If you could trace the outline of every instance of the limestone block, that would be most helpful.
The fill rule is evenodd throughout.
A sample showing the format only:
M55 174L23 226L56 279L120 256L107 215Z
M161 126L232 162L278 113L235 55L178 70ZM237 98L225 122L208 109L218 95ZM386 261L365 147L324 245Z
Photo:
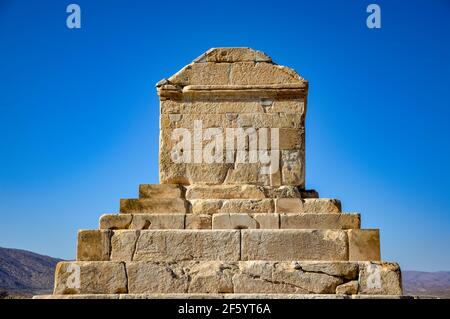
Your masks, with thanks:
M278 148L274 145L270 145L271 149L288 150L297 150L304 149L304 132L302 129L280 128L279 131L279 144Z
M110 259L113 261L129 261L133 260L133 255L136 247L136 243L140 233L137 229L136 231L130 230L114 230L111 239L111 254Z
M224 181L230 168L234 165L233 164L227 163L207 164L203 163L201 164L186 164L186 176L190 184L200 184L204 183L209 184L222 184Z
M130 226L132 219L132 215L126 214L105 214L100 217L99 225L100 229L126 229Z
M267 198L301 198L301 193L297 187L295 186L289 186L284 185L277 187L267 186L263 186L264 191Z
M81 230L78 232L77 249L77 261L104 261L109 260L110 252L110 242L111 232L108 230Z
M55 282L54 295L75 294L112 294L127 293L127 278L124 263L116 262L104 262L87 261L83 262L59 262L56 267L55 274Z
M215 229L279 229L279 218L278 214L269 214L265 213L261 214L231 213L220 213L218 214L214 214L212 218L212 228Z
M338 230L262 230L250 230L241 230L242 237L241 244L241 260L318 260L343 261L348 260L348 243L345 231Z
M380 248L379 229L348 229L349 251L349 260L354 261L377 261L381 260L380 252Z
M268 110L268 112L276 113L297 114L305 114L305 104L304 99L300 98L302 99L275 100L271 106Z
M193 199L260 199L265 198L264 190L261 187L254 185L193 185L187 188L186 197L188 200Z
M312 272L306 272L301 269L297 268L295 263L289 262L257 261L239 262L241 274L236 275L233 280L235 284L234 293L284 293L307 294L314 293L321 294L334 293L337 286L343 282L342 278L331 276L327 274Z
M304 212L303 202L301 198L279 198L275 200L275 212L282 214L285 213L294 213L296 214Z
M322 213L326 214L333 213L341 213L341 205L340 201L335 199L321 198L279 198L275 200L275 211L278 213L313 213L317 214Z
M303 200L304 212L307 213L341 213L341 203L340 201L336 199L324 198L305 198Z
M149 229L184 229L185 218L185 214L169 213L171 214L137 214L133 215L133 219L129 228L138 230Z
M176 84L180 86L191 85L225 85L229 84L228 75L230 71L231 67L231 63L214 63L209 62L205 63L192 63L186 66L181 70L168 79L170 83Z
M233 114L240 113L264 113L264 109L259 100L240 100L238 99L234 101L225 101L203 100L178 101L170 100L160 101L161 114L225 114L229 113Z
M298 214L280 214L280 228L285 229L356 229L360 228L360 214L335 214L337 213L325 214L307 213L305 214L302 213Z
M190 272L191 280L188 291L191 293L233 293L234 291L233 275L239 270L237 264L232 262L214 261L208 261L206 262L196 263L190 266Z
M274 213L273 201L271 199L249 200L241 199L243 200L237 199L230 199L228 200L224 200L221 208L219 212L224 213Z
M379 262L364 262L360 263L359 286L359 294L378 295L402 295L402 289L401 274L399 265L395 263Z
M138 261L142 260L161 261L200 260L215 260L232 261L239 260L240 250L240 240L239 231L233 230L142 230L138 240L133 260Z
M300 129L304 127L304 122L301 114L270 113L239 113L234 127L251 127L256 129L263 128L285 128Z
M208 214L210 215L220 213L273 213L274 209L273 201L270 199L260 199L256 200L242 199L231 199L221 200L217 199L213 200L203 199L197 200L191 200L192 210L193 214Z
M212 216L212 228L215 229L255 229L259 228L259 225L255 219L251 215L247 214L239 214L219 213Z
M205 62L214 62L218 63L229 62L271 62L271 58L264 53L263 52L247 48L212 48L193 61L200 63Z
M335 261L331 262L327 261L295 261L295 267L302 270L306 272L310 272L323 273L333 276L341 277L347 280L353 280L358 279L359 264L355 262L341 261Z
M260 163L236 163L233 168L231 166L224 182L226 184L253 184L264 185L268 186L272 184L277 185L277 182L271 183L271 174L263 174L262 167L267 166ZM275 179L277 174L272 174Z
M212 227L212 220L211 215L203 214L188 214L186 215L185 228L188 229L211 229Z
M273 63L261 62L256 63L250 62L237 62L231 64L230 80L230 84L236 85L275 84L280 84L297 83L303 80L297 75L288 71L288 68L272 64Z
M274 213L266 214L262 213L264 214L252 214L252 216L256 221L259 225L260 230L261 229L279 229L280 219L279 214Z
M358 292L359 285L357 280L353 280L346 283L342 284L337 287L336 288L336 294L341 294L350 295L357 294Z
M163 263L158 263L150 261L143 262L130 262L126 263L128 279L128 289L130 294L157 293L172 293L177 292L182 293L186 293L189 285L189 273L185 272L182 263L173 263L169 264Z
M168 199L183 198L183 190L181 186L176 184L143 184L139 186L139 198L161 198Z
M203 215L206 214L210 215L214 214L219 213L221 208L222 208L224 201L225 200L215 200L201 199L199 200L190 200L192 212L194 214L199 214Z
M134 214L153 213L158 214L165 213L181 213L183 214L187 212L186 201L182 199L153 198L147 198L143 199L120 199L120 212L123 213Z
M281 150L281 167L282 185L295 185L304 188L305 180L305 161L304 150Z

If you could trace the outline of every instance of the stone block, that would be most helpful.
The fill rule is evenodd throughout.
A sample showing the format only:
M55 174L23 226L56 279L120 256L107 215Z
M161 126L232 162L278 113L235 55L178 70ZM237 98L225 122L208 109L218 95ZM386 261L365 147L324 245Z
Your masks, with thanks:
M114 294L127 293L127 277L124 263L118 262L105 262L86 261L82 262L59 262L56 267L55 274L55 282L54 295L77 294Z
M301 187L299 188L304 188L305 182L305 161L304 150L281 150L281 167L282 185L293 185Z
M193 199L262 199L266 197L264 191L261 187L254 185L192 185L187 188L186 197L188 200Z
M291 213L289 214L280 214L280 228L285 229L356 229L360 228L360 214L338 214L334 213L328 214L304 213L296 214Z
M138 261L169 261L198 260L213 260L234 261L239 260L240 254L240 237L239 231L233 230L143 230L140 234L136 247L133 260Z
M187 202L182 199L153 198L143 199L120 199L120 213L133 214L149 214L153 213L158 214L163 214L174 213L183 214L187 212Z
M168 214L137 214L133 215L133 218L129 228L132 229L142 230L145 229L184 229L185 225L185 214L170 213Z
M296 214L305 212L304 211L303 202L301 198L279 198L275 200L275 212L280 214L287 213L294 213Z
M354 261L381 261L380 248L379 229L348 229L349 251L349 260Z
M269 213L271 214L265 213L261 214L231 213L221 213L217 214L214 214L212 218L212 228L215 229L275 229L279 228L279 218L278 214Z
M203 214L188 214L186 215L185 228L188 229L211 229L212 227L212 219L211 215Z
M342 284L337 287L336 288L336 294L340 294L351 295L356 294L358 293L359 285L358 281L357 280L353 280L346 283Z
M344 279L337 277L322 273L304 271L293 262L254 261L239 262L240 270L240 274L235 275L233 279L235 285L234 290L235 293L281 293L304 294L309 294L313 293L320 294L331 294L335 292L336 287L342 283Z
M348 242L346 232L341 230L291 230L285 229L281 230L241 230L242 237L241 242L241 260L248 260L313 260L344 261L348 260Z
M126 229L130 226L132 219L132 215L128 214L105 214L100 217L99 225L100 229Z
M305 198L304 200L303 198L304 213L341 213L341 203L340 201L336 199L326 198Z
M402 289L401 274L399 265L395 263L381 262L364 262L360 263L359 286L359 294L376 295L402 295Z
M111 231L107 230L81 230L78 232L77 249L77 261L105 261L109 260L110 254L110 243Z
M140 231L138 230L114 230L111 239L111 254L110 259L113 261L132 261L133 257L136 247L136 243L139 237Z
M180 185L174 184L141 184L139 187L139 198L155 198L162 199L160 198L168 199L183 198L184 193L184 189Z

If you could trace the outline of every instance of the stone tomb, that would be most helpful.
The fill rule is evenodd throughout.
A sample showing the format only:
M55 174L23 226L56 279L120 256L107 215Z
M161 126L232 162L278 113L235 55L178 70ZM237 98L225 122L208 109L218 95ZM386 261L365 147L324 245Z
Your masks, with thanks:
M56 266L54 295L39 298L329 298L362 298L375 295L394 298L402 295L401 274L398 264L381 261L378 229L360 229L361 217L357 212L342 212L340 200L320 197L316 191L305 189L305 123L308 82L290 68L277 65L264 53L246 48L216 48L209 50L177 73L157 84L161 112L160 123L159 173L161 185L140 185L138 199L121 199L118 213L101 215L99 230L81 230L78 234L76 261L61 262Z

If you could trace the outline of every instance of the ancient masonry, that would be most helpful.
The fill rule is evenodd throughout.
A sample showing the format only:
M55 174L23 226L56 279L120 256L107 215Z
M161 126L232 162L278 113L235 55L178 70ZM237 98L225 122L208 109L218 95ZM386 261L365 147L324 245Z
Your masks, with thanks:
M308 82L291 69L276 64L264 53L246 48L212 48L170 78L158 82L157 89L160 100L160 155L159 172L161 185L140 185L138 198L120 200L120 213L101 216L99 230L79 230L76 261L61 262L56 266L54 295L39 298L305 298L364 298L370 296L398 297L402 295L401 274L398 264L381 261L378 229L360 229L360 213L342 213L340 200L320 197L316 191L305 189L305 123ZM279 141L268 147L270 152L278 151L279 158L271 162L273 171L262 173L263 162L240 162L236 160L237 146L224 152L223 158L230 155L233 161L217 159L211 162L194 160L196 151L201 156L206 139L196 140L195 121L199 121L205 134L208 128L253 128L257 132L278 127ZM176 147L173 133L175 128L184 128L193 133L186 149ZM245 143L245 152L250 148L250 130ZM175 161L178 157L192 161Z

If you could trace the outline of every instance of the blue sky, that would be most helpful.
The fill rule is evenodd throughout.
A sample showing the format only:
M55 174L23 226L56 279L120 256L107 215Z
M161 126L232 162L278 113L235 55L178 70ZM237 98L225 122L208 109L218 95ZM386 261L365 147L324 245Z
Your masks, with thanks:
M67 1L22 1L0 0L0 246L26 249L49 255L70 259L74 258L77 229L96 229L100 214L118 212L119 198L136 197L139 183L158 183L158 100L154 86L157 81L174 73L210 47L246 46L267 52L277 63L292 67L310 82L307 122L307 187L316 189L322 197L335 197L342 200L344 210L361 212L364 228L381 228L382 259L399 262L404 270L450 270L450 104L448 96L450 84L450 3L444 0L422 1L373 1L382 7L382 28L375 30L366 28L366 7L369 1L245 1L109 1L77 0L82 10L82 29L70 30L65 25Z

